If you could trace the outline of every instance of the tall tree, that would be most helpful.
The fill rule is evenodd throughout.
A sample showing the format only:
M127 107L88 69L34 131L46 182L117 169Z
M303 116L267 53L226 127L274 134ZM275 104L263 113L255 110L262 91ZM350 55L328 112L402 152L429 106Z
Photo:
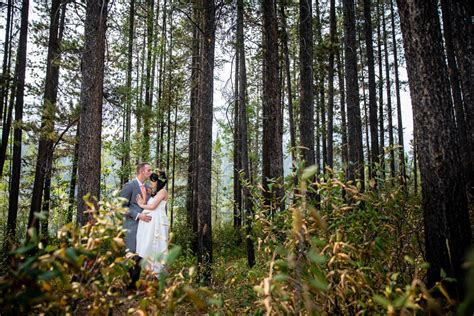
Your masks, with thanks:
M377 0L377 32L378 72L378 79L379 77L378 85L379 117L379 131L378 129L380 140L379 144L380 154L380 163L381 175L383 179L385 176L385 140L384 117L384 112L383 89L383 71L382 48L382 44L381 25L382 23L380 18L381 14L384 14L381 8L382 5L381 0Z
M71 175L69 185L69 194L68 199L69 203L68 208L66 219L66 223L71 223L73 219L73 213L76 187L77 177L78 162L79 146L79 139L80 123L78 123L75 138L74 148L73 153L71 171Z
M364 163L362 141L361 115L360 113L357 70L357 57L356 30L354 4L354 0L343 0L344 24L345 63L346 93L348 136L349 151L348 172L348 176L349 180L361 180L362 186L364 185Z
M445 0L441 0L441 8L443 20L443 31L446 53L446 57L448 62L449 78L451 86L451 90L453 98L456 123L460 144L468 144L467 135L467 129L464 111L464 106L461 93L461 83L459 77L459 71L454 52L452 29L451 14L449 10L449 3ZM464 167L467 172L469 165L469 146L460 146L461 154Z
M197 133L199 141L197 144L197 151L198 155L197 168L199 171L199 175L196 180L197 186L198 240L198 263L202 271L202 277L206 280L210 280L212 265L212 237L211 214L211 171L212 149L212 130L213 108L213 85L214 63L216 18L215 15L215 5L214 0L202 0L202 33L201 40L202 80L200 80L200 96L198 116L199 123Z
M186 203L188 227L192 228L193 233L197 236L197 209L196 205L197 199L196 197L197 193L195 189L197 180L197 150L197 124L199 93L199 71L200 51L199 46L200 42L199 37L199 28L197 24L193 24L192 28L193 30L192 48L191 69L190 109L189 139L188 164L187 188ZM193 17L195 21L199 21L199 12L198 7L199 1L195 0L193 3ZM193 238L192 247L193 251L197 252L197 239Z
M233 176L234 200L234 212L233 221L237 244L241 242L240 235L240 231L242 220L242 191L241 182L239 181L240 175L240 171L242 170L241 147L242 144L240 138L241 130L239 105L240 101L239 80L240 62L239 45L243 45L236 39L235 77L234 84L234 111L233 150L233 161L234 165Z
M2 74L0 78L0 122L4 123L3 122L3 117L4 107L7 102L8 90L10 79L9 59L11 54L11 43L10 39L12 14L13 9L12 0L8 0L7 5L7 9L5 25L5 35L3 56L2 69Z
M300 17L299 28L299 40L300 48L299 52L300 72L300 135L301 155L306 166L310 166L315 163L314 146L314 118L313 91L313 71L312 67L313 55L312 14L312 5L311 0L303 0L299 2Z
M321 150L320 155L318 152L318 162L322 156L322 167L323 173L327 163L327 147L326 122L325 89L324 85L325 81L325 70L324 61L325 50L323 44L322 30L323 26L323 18L322 20L319 0L315 0L315 6L316 14L315 18L316 34L316 42L319 43L316 56L318 76L316 87L317 87L316 95L318 95L317 104L318 112L316 126L318 126L318 133L317 138L319 148L319 137L321 139L321 143L319 150Z
M152 100L153 100L151 76L152 68L153 49L154 35L154 0L146 0L146 37L147 41L146 47L147 55L146 59L145 90L145 102L143 112L143 142L142 151L143 149L142 158L144 161L148 161L150 156L150 118L152 111Z
M369 96L369 109L370 131L370 141L371 157L370 161L371 165L371 171L370 178L375 178L375 166L379 161L379 148L378 139L377 116L376 84L375 79L375 68L373 42L373 36L371 16L370 0L364 0L363 4L364 16L364 29L366 49L366 53L368 72Z
M391 89L390 68L388 52L388 33L386 29L385 9L385 5L383 3L382 8L382 27L384 47L385 67L386 90L387 102L386 112L387 114L387 125L389 139L390 169L390 173L391 177L395 177L395 150L394 145L393 122L393 115L391 97Z
M263 146L262 155L263 170L262 177L263 187L265 191L265 201L267 206L269 206L271 215L278 207L279 209L283 193L281 180L283 176L282 127L280 99L279 72L278 25L276 15L276 4L275 0L266 0L262 2L263 26L263 111L262 115L263 135ZM274 186L269 185L272 181L277 181Z
M347 179L348 173L348 161L349 161L347 129L346 111L345 94L344 75L343 70L343 66L339 50L338 49L336 58L337 59L338 85L340 96L341 125L341 154L342 162L344 173Z
M280 7L280 13L282 24L281 34L281 38L283 50L285 69L285 73L287 89L288 107L289 124L290 132L290 141L292 160L294 163L296 160L296 153L295 155L296 147L296 137L294 117L293 110L293 94L291 81L290 62L288 44L289 39L288 34L287 27L288 29L285 8L283 3Z
M104 64L105 42L108 0L99 1L91 0L87 0L86 9L85 32L84 48L82 58L82 81L80 101L80 134L78 164L78 199L77 222L79 225L83 225L87 222L89 217L85 213L88 208L86 203L83 197L89 194L89 201L93 203L93 198L100 198L101 153L101 140L102 118Z
M36 220L35 213L40 212L41 208L45 181L48 171L50 171L53 157L53 141L52 136L54 132L54 119L57 107L56 104L59 79L60 57L60 37L59 32L60 24L64 24L65 11L60 15L60 10L61 0L53 0L51 3L48 47L46 75L43 102L40 135L32 195L28 224L28 228L35 227L38 231L40 223Z
M442 268L447 275L458 279L457 288L462 291L464 273L462 267L465 253L470 245L471 235L466 193L463 179L451 99L450 90L438 14L437 0L397 0L406 55L407 67L414 118L415 140L417 148L422 182L422 202L424 222L426 257L430 265L428 272L428 286L434 286L440 279L440 272ZM445 286L453 287L452 283Z
M14 78L15 94L15 119L14 138L12 164L11 184L10 188L7 226L6 237L6 248L8 248L8 244L15 237L16 229L16 223L18 208L18 204L20 189L21 167L22 128L23 118L24 94L25 83L26 63L27 47L28 25L29 0L22 0L20 34L18 46Z
M474 181L474 40L472 35L474 31L474 26L472 22L472 17L474 14L474 10L471 2L464 0L462 1L449 1L452 25L451 30L453 37L453 42L460 75L462 92L464 103L468 134L469 147L471 148L471 164L469 173L471 185ZM465 36L469 34L472 36Z
M10 73L12 50L13 31L12 33L14 17L13 2L10 0L8 2L5 36L4 51L4 57L2 65L2 81L0 86L1 96L0 94L1 100L0 101L2 105L0 109L1 111L0 117L3 117L2 121L2 138L0 146L0 180L3 176L3 170L7 155L6 156L11 127L16 86L14 81L16 73L12 79ZM12 80L13 82L10 99L8 97L10 84Z
M335 50L337 49L336 36L336 23L335 4L335 0L330 0L330 46L329 51L328 74L328 107L327 111L328 115L327 130L327 160L329 168L333 168L334 164L334 160L333 145L334 139L333 135L334 131L334 66Z
M247 184L250 184L249 152L248 149L248 134L247 111L247 75L245 55L244 32L244 0L237 0L237 37L238 49L237 54L239 58L238 69L239 67L239 84L238 103L240 122L240 130L242 177L246 184L246 185L242 185L243 193L243 205L242 209L244 210L246 227L246 238L247 260L248 266L251 267L255 265L255 252L252 237L253 206L250 194L249 188Z
M125 144L124 155L122 163L121 185L125 184L128 180L131 172L130 149L131 120L132 98L132 81L133 59L133 54L135 19L135 0L130 0L129 15L128 43L127 54L127 64L126 87L126 104L124 116L125 123L124 130L124 135L123 139Z
M405 161L404 146L403 125L400 92L400 88L398 56L398 52L396 36L395 25L395 13L393 5L393 0L390 0L391 18L391 26L393 47L394 63L395 83L395 87L397 107L397 121L398 143L399 147L398 151L399 167L399 174L401 178L402 184L405 185L406 179L406 172Z

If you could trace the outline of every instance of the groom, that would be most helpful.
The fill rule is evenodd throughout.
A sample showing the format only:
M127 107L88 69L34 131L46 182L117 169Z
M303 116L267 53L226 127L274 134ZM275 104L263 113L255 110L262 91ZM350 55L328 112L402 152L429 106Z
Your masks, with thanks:
M143 209L138 206L136 198L139 193L146 202L151 197L147 193L147 187L144 183L150 176L152 172L152 169L150 164L146 162L142 162L137 165L136 172L137 174L135 179L126 184L119 195L127 200L123 205L129 209L125 216L124 227L127 231L125 241L128 251L135 253L136 251L136 237L139 220L147 222L151 221L151 216L142 213ZM129 271L132 283L129 287L134 290L136 281L138 281L141 271L139 262L140 263L141 258L137 255L133 258L135 261L135 265Z

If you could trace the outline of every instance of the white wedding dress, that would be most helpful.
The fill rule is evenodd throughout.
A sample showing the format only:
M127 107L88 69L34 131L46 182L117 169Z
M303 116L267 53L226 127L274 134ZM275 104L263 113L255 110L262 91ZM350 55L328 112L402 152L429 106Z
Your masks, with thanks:
M168 250L168 240L169 224L165 209L167 201L162 200L154 210L143 210L143 213L150 215L152 217L151 221L147 222L140 220L138 225L136 251L139 256L145 260L145 268L159 274L162 271L163 267L164 258ZM154 196L148 200L148 205L154 203Z

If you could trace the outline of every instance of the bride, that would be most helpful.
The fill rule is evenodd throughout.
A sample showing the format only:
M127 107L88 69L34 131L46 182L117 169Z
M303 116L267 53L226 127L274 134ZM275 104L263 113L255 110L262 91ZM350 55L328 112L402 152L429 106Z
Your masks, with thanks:
M137 233L137 240L136 251L139 256L145 260L145 268L157 274L163 271L163 260L168 250L168 234L169 226L165 208L167 203L168 195L166 190L167 178L165 172L159 170L158 174L153 172L150 177L151 187L153 191L152 196L146 203L140 195L137 196L137 203L142 208L144 213L152 217L151 221L147 222L143 221L139 221Z

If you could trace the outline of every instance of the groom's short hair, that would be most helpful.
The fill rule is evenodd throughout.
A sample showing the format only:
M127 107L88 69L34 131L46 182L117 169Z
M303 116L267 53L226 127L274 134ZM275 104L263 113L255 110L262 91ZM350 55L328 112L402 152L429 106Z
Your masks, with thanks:
M150 165L150 163L146 162L142 162L138 164L137 163L136 172L138 174L139 174L142 168L146 166L146 165Z

